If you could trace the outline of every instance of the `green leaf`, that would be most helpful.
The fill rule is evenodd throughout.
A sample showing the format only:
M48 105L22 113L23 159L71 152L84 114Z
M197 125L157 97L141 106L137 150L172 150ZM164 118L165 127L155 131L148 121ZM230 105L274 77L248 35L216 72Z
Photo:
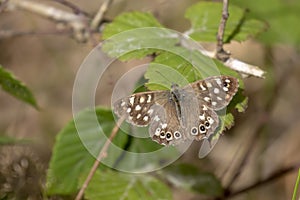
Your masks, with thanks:
M164 52L157 56L153 62L149 66L145 75L145 78L149 80L147 84L146 84L149 89L154 90L158 90L169 89L172 84L176 83L181 86L186 86L189 82L193 82L210 76L217 75L221 74L224 67L219 68L213 61L213 60L205 56L197 50L192 50L186 49L182 47L174 47L170 48L168 52Z
M149 13L135 12L132 12L128 13L124 13L118 16L114 19L112 23L108 24L103 31L103 39L108 39L113 36L122 32L130 30L139 28L152 27L162 27L162 25L155 19L153 15ZM147 48L149 49L144 49L134 50L125 54L120 57L120 60L126 61L134 58L139 59L143 58L148 55L154 54L159 50L155 49ZM152 35L148 35L149 38ZM132 45L131 42L130 45Z
M131 142L129 147L123 155L123 159L117 165L122 169L127 169L124 171L128 171L128 170L136 172L145 172L152 171L167 165L173 162L179 158L182 154L182 152L178 150L175 146L170 146L166 147L158 144L150 139L152 138L139 138L135 137L131 138ZM148 135L148 126L143 133ZM134 135L141 135L143 134L136 133ZM131 154L136 153L135 156Z
M119 33L129 30L138 28L149 27L162 27L162 26L156 19L152 14L148 13L138 12L137 11L133 12L123 13L116 17L112 22L105 26L102 37L104 38L102 39L107 39Z
M109 135L115 125L111 111L101 108L97 108L96 111L88 110L79 113L74 122L74 119L64 127L57 135L52 157L50 163L50 165L47 176L47 194L60 194L67 195L76 192L78 185L78 180L81 174L87 170L90 169L95 159L95 157L103 146L107 139L103 133ZM113 141L114 144L122 148L125 144L127 140L127 136L123 132L119 131ZM108 154L108 159L112 159L111 163L116 161L116 157L120 156L118 152L108 149L107 156ZM99 124L94 123L94 117L96 117L96 121L100 123ZM101 125L101 128L98 126Z
M120 173L114 172L109 170L101 171L97 170L85 192L85 198L92 200L114 200L118 199L129 200L138 200L142 199L149 200L167 200L172 199L172 195L170 189L163 183L157 179L153 177L146 175L140 175Z
M25 84L18 80L14 76L11 72L9 72L6 70L0 65L0 85L1 85L3 90L14 96L18 99L35 107L36 108L38 108L36 101L30 90L25 85Z
M160 172L160 175L165 176L167 179L169 181L176 186L179 187L192 191L202 194L213 196L221 196L223 193L223 189L221 184L219 180L212 174L208 172L203 172L199 170L194 166L189 164L180 163L180 164L171 165Z
M192 25L191 30L188 31L190 37L198 41L215 42L222 13L222 4L214 2L200 2L188 8L184 16L189 19ZM246 40L249 36L254 36L264 30L266 26L262 21L251 19L247 16L247 12L235 6L229 5L229 11L230 15L226 24L224 36L224 41L228 43L233 39L238 41L242 41Z
M300 41L300 28L299 24L300 12L300 1L295 0L293 1L271 0L262 0L258 3L254 1L250 1L232 0L231 3L250 10L250 15L257 18L262 19L267 22L269 27L268 31L264 32L259 35L259 39L263 42L267 44L277 44L282 43L294 45L295 47L299 47Z
M155 59L149 66L145 74L145 78L148 79L148 83L146 83L147 88L151 90L162 90L169 89L172 84L176 83L181 86L184 86L191 82L203 79L203 77L206 77L214 75L226 75L233 76L239 78L239 86L242 90L244 87L243 81L240 77L238 73L227 67L222 63L220 61L211 59L203 55L198 51L193 51L178 47L176 48L172 48L170 52L163 52L155 58Z
M175 46L179 41L178 35L174 35L174 31L162 28L154 27L145 27L143 28L134 29L122 32L118 34L114 35L103 42L102 46L102 50L107 53L110 57L117 58L123 61L132 59L145 57L146 55L150 55L155 53L159 53L164 50L168 49Z

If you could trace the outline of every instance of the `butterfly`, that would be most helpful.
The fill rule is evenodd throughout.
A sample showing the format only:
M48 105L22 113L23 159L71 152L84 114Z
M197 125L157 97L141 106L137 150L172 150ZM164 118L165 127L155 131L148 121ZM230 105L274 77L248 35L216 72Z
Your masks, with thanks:
M149 126L149 132L151 139L162 145L176 145L187 140L200 140L207 139L213 135L220 123L217 111L224 109L230 102L237 91L239 86L238 79L230 76L220 75L222 76L213 76L189 84L183 87L179 87L176 83L172 85L170 90L152 91L137 93L131 95L120 99L113 104L114 112L118 117L123 117L129 123L136 126Z

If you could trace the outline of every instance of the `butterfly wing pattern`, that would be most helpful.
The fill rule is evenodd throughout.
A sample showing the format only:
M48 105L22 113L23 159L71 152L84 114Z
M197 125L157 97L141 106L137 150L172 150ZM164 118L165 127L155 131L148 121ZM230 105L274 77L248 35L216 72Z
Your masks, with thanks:
M120 99L114 103L114 111L118 117L124 117L127 122L137 126L149 126L149 133L153 140L163 145L175 145L187 140L201 140L210 137L219 125L219 118L216 112L226 107L238 90L238 79L230 76L214 76L194 82L184 87L180 87L175 84L172 86L170 91L152 91L133 94L128 97Z

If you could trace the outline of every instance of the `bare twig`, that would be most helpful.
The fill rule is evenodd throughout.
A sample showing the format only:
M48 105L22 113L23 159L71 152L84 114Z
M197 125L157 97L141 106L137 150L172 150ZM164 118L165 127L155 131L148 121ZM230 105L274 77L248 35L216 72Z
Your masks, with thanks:
M261 133L264 128L267 121L265 118L264 120L260 120L260 125L259 123L257 130L256 128L255 132L251 138L246 151L242 157L242 158L241 162L237 165L235 172L231 178L226 188L228 188L225 190L229 191L231 190L231 186L240 175L243 169L246 165L253 150L255 145L256 145L257 139Z
M57 8L46 5L39 2L28 0L10 0L8 3L11 7L16 8L14 7L18 8L34 13L52 20L56 22L65 24L70 27L71 27L73 31L73 35L77 40L78 41L83 42L81 41L86 41L89 36L89 31L87 31L88 27L88 18L82 15L76 15L76 14L61 10Z
M228 9L228 1L230 0L223 0L222 18L221 19L217 35L217 41L216 54L216 58L224 62L225 61L230 57L230 54L223 49L223 40L226 24L227 20L229 16Z
M230 57L225 61L222 63L229 68L234 70L240 73L245 76L254 76L260 78L264 78L265 72L257 66L252 65L241 61L232 57ZM211 58L218 59L216 56L217 55L215 51L207 51L203 49L199 51L201 52L201 53Z
M269 115L275 106L278 99L279 98L275 98L279 95L279 93L286 84L287 80L289 80L288 76L289 77L292 73L288 70L285 70L285 72L280 78L277 82L274 90L271 97L270 98L265 107L265 109L261 114L261 120L258 121L260 122L258 125L256 129L254 129L254 133L252 137L251 138L246 151L241 161L236 168L235 172L233 175L226 188L227 191L230 191L232 185L239 176L247 162L254 147L257 141L257 139L265 127L265 126L268 121Z
M241 61L231 57L229 52L225 51L223 47L224 41L224 34L226 26L227 21L229 17L228 7L229 5L229 0L223 0L222 18L221 19L218 30L217 36L217 40L216 51L214 52L201 52L208 56L212 58L215 58L223 62L224 65L236 71L241 73L243 76L247 76L251 75L257 77L264 78L264 76L265 72L258 67Z
M93 19L90 26L92 30L96 30L98 27L100 23L103 19L103 17L111 3L112 3L113 0L105 0L103 4L100 7L97 13Z
M0 13L4 10L7 5L8 1L9 0L4 0L1 2L0 0Z
M72 31L70 30L56 30L38 31L15 31L5 30L7 31L2 30L1 32L0 30L0 39L3 39L17 37L31 35L72 35Z
M288 167L281 169L278 170L274 172L266 178L258 181L250 185L251 186L246 186L246 187L231 193L228 193L226 197L225 198L233 197L246 192L253 189L271 182L281 177L286 175L288 173L298 170L300 166L300 163L299 163L292 165Z
M108 139L105 143L98 155L89 173L80 190L75 199L76 200L81 200L88 185L96 171L101 162L101 160L107 156L107 151L112 141L116 135L118 131L120 126L124 120L124 118L120 118L112 130L112 131L109 138Z
M70 8L71 9L72 9L75 14L79 14L84 15L88 17L90 16L89 13L86 12L81 9L77 6L70 2L65 0L53 0L51 1L55 1L65 6Z

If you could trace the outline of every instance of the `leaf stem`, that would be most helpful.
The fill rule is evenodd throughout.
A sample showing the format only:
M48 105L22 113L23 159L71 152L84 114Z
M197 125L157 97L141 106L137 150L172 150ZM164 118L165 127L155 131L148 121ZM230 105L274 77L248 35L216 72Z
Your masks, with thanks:
M120 126L124 120L124 118L120 118L112 130L110 136L100 151L89 173L82 186L75 199L76 200L81 200L84 194L85 190L90 182L96 171L101 162L101 160L107 156L107 151L112 141L116 135L118 131Z
M297 179L295 185L294 189L293 194L292 200L296 200L297 192L298 187L299 189L300 175L300 169L299 167Z

